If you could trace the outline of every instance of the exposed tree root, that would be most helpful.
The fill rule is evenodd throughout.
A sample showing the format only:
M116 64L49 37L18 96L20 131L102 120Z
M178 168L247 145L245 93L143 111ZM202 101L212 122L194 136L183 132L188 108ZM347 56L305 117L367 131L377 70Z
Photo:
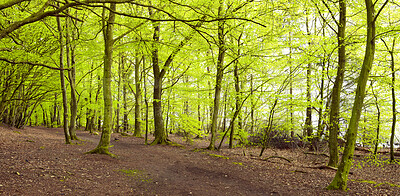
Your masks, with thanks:
M117 158L117 156L109 152L108 148L106 147L96 147L96 148L92 150L85 153L86 154L105 154L111 157L116 158Z
M174 143L168 139L156 139L149 145L158 145L156 144L165 145L171 145Z

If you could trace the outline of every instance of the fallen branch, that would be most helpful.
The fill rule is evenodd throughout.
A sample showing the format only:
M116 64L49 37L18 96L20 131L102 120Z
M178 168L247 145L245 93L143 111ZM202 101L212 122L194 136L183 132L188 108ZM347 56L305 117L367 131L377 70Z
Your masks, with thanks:
M360 151L367 152L371 152L369 148L359 147L355 147L355 150Z
M266 161L272 158L277 158L285 160L289 162L290 164L291 162L292 161L284 157L278 156L271 156L269 157L268 157L264 159L261 159L265 161Z
M321 156L329 157L329 155L325 153L321 153L309 152L304 152L304 154L308 154L312 155Z
M335 167L323 165L321 166L311 167L307 167L305 168L318 169L328 169L336 171L339 170ZM349 172L349 174L353 174L353 172Z

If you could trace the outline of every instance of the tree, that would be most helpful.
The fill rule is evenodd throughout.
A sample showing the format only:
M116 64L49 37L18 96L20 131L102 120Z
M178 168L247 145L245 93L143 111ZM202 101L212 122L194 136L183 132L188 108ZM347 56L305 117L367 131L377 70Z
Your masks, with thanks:
M70 141L71 138L70 133L68 129L68 111L66 89L65 83L63 65L64 67L64 56L63 36L61 24L60 19L61 18L57 17L57 25L59 33L60 53L60 58L59 56L60 62L60 69L61 67L60 74L61 85L63 104L63 125L66 142L68 144L72 143Z
M108 147L109 149L112 127L112 112L113 114L112 105L111 80L111 74L113 59L113 46L114 42L113 35L113 29L115 18L116 3L111 3L109 9L110 9L107 22L105 21L105 17L106 8L103 8L103 23L104 31L103 29L104 43L105 46L104 51L104 58L103 81L103 88L104 110L104 116L103 127L101 137L98 146L94 149L87 153L93 153L106 154L112 156L116 156L109 152Z
M216 133L217 127L218 117L220 102L222 84L222 80L224 75L224 61L226 49L225 42L225 34L224 30L225 26L225 21L223 20L219 20L218 23L218 34L217 39L218 43L217 44L218 48L217 69L216 80L215 85L214 100L211 124L211 137L209 146L207 148L211 150L215 150ZM223 0L219 0L218 15L219 18L222 18L224 13L223 12L223 8L224 2Z
M328 166L336 167L338 162L339 157L338 152L338 143L337 139L339 130L339 124L340 100L340 96L342 89L346 64L346 45L345 41L346 19L346 0L339 0L339 21L334 20L337 26L337 32L335 31L337 35L338 53L338 65L337 72L333 88L332 89L330 109L329 116L329 157ZM331 14L332 14L328 5L323 1L324 4ZM332 15L333 19L335 17Z
M395 81L396 81L395 77L396 73L395 66L394 55L395 43L396 39L394 38L393 40L391 50L385 41L384 39L381 39L390 55L391 63L390 62L391 72L391 86L392 108L392 124L391 128L390 147L390 161L393 162L394 162L394 141L396 126L396 113L397 113L396 109L396 105L395 86ZM375 151L375 155L376 153L377 145L376 144Z
M367 13L367 37L366 42L365 53L363 62L361 72L358 79L356 92L352 112L351 118L349 123L349 127L346 133L345 137L346 143L342 157L337 171L335 176L333 180L327 188L330 189L339 189L346 190L349 171L352 164L352 159L354 152L357 135L359 121L365 95L366 84L368 80L370 70L371 70L374 58L375 49L376 29L375 25L376 19L379 15L379 14L389 1L386 0L376 15L375 14L374 3L372 3L372 0L365 0L365 4Z
M138 58L139 53L136 54L135 63L135 85L136 89L135 98L135 127L134 136L138 136L137 137L141 136L141 103L142 93L140 76L141 72L140 71L140 65L139 56Z

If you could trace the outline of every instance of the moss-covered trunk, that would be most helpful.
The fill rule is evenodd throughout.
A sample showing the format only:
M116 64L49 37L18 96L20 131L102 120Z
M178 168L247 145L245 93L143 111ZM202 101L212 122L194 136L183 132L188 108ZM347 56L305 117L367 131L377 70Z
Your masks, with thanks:
M339 157L338 152L338 143L337 138L339 130L339 124L338 119L339 121L340 101L340 96L344 77L346 61L345 46L345 38L346 16L346 4L345 0L340 0L339 3L340 12L338 30L337 38L338 40L338 59L339 57L338 65L337 74L332 91L332 96L330 109L329 126L329 159L328 166L337 167Z
M104 116L102 132L100 141L97 147L93 150L88 153L92 153L107 154L113 156L108 150L110 143L111 134L112 126L112 101L111 86L112 66L113 56L112 58L113 48L113 28L115 17L114 11L116 10L116 4L111 2L110 7L110 11L106 27L104 32L105 50L104 62L103 77L103 88L104 110ZM104 9L103 12L104 13L106 9Z
M346 190L349 171L352 164L352 160L354 152L357 135L359 121L365 95L366 85L372 65L374 57L375 49L375 22L374 5L371 0L365 0L366 4L367 16L367 40L365 54L361 71L360 75L358 79L356 92L354 104L352 109L352 113L350 121L348 130L345 136L346 143L341 161L335 176L332 182L327 188L330 189L337 189ZM382 8L387 4L387 0Z
M215 88L214 99L214 100L211 123L211 131L210 129L211 134L210 145L209 143L208 149L215 150L216 133L218 121L218 117L220 102L221 91L224 67L224 59L226 50L225 46L224 29L225 22L223 20L219 20L218 23L218 48L219 50L217 64L217 71ZM222 11L223 1L220 1L220 5L218 11L218 17L222 17Z

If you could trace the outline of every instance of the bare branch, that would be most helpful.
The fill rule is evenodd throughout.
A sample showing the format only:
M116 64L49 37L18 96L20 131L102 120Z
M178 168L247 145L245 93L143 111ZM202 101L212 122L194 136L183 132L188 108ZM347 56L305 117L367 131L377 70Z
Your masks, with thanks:
M17 4L28 0L12 0L5 3L1 4L0 5L0 10L2 10L13 6Z
M0 56L0 61L6 62L14 65L23 64L25 64L35 66L39 66L48 68L54 70L71 70L67 68L62 69L60 68L54 67L40 63L31 62L27 61L15 61L1 57Z

